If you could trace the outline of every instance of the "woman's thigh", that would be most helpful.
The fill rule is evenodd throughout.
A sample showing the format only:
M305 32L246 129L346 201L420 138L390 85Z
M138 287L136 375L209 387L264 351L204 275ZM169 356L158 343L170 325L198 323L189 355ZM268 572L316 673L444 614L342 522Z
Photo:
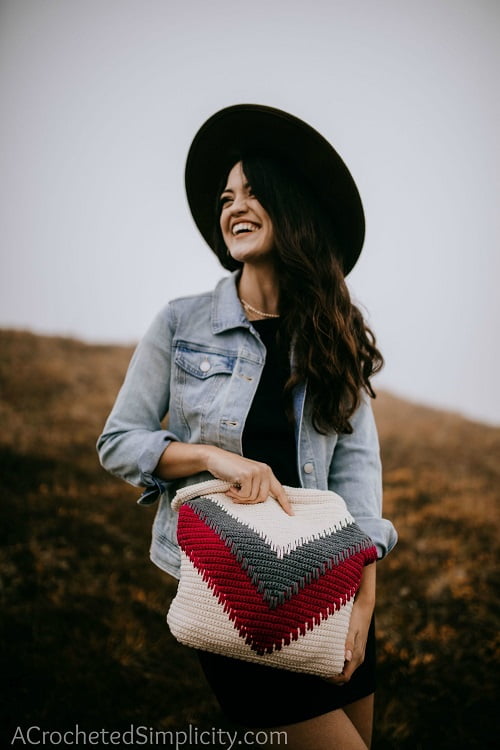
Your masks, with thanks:
M366 750L370 748L373 722L373 712L374 698L373 694L344 707L296 724L275 728L287 732L287 750Z

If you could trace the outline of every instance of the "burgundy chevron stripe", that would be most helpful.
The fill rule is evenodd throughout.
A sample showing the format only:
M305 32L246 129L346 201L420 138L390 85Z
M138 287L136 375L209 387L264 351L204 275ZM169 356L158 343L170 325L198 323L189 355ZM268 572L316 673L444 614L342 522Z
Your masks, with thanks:
M222 539L198 517L191 507L184 505L181 509L178 531L179 544L214 593L239 632L253 650L260 654L278 649L303 635L344 605L356 592L361 572L366 562L376 559L376 551L374 547L355 554L326 572L275 609L271 609L234 557ZM196 550L191 546L190 539L196 539Z
M201 497L188 503L204 523L213 530L223 540L242 567L254 583L259 582L259 591L263 592L264 598L273 608L292 596L297 590L325 571L325 566L330 567L373 545L372 540L353 522L346 522L346 517L333 531L326 528L321 532L305 537L301 542L297 540L286 554L281 565L276 565L277 553L263 535L237 517L229 513L217 503L206 497Z

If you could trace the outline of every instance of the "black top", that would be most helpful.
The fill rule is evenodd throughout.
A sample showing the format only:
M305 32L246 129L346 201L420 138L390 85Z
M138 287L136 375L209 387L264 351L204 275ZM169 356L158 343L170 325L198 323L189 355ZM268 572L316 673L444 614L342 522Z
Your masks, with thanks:
M300 483L297 470L297 458L294 429L293 425L288 419L285 412L284 386L290 374L288 346L277 339L279 319L252 320L252 325L258 333L266 348L266 359L259 384L245 423L242 439L243 453L245 457L267 463L281 483L289 486L298 487Z

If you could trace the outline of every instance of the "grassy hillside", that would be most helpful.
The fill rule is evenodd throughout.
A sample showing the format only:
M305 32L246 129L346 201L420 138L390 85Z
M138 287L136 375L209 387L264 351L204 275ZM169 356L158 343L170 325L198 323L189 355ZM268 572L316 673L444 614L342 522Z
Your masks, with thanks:
M131 352L127 347L92 346L68 339L35 336L24 332L0 331L0 531L1 669L3 688L1 732L9 743L16 725L58 729L72 726L118 729L135 724L159 728L228 727L210 694L192 652L177 645L163 621L175 584L148 561L149 538L154 509L136 506L137 490L107 475L98 465L94 445L121 381ZM500 491L500 430L380 394L375 404L384 460L385 514L394 521L401 537L398 547L378 568L379 689L377 695L375 750L482 749L495 746L498 726L495 693L498 669L498 502Z

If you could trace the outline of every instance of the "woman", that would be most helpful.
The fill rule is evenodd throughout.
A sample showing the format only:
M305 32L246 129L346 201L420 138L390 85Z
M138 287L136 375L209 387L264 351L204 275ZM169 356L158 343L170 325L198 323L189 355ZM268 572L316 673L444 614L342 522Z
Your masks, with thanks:
M212 292L172 301L160 312L135 352L124 383L98 444L101 461L108 470L145 489L139 503L160 502L153 529L152 560L162 569L178 578L180 559L170 501L178 487L214 477L232 482L229 495L235 503L260 503L271 494L287 513L292 512L282 485L334 490L343 497L359 526L372 537L381 559L395 544L397 536L391 523L381 518L380 465L378 441L370 405L370 376L383 365L373 336L350 299L344 278L359 257L364 237L364 216L357 189L345 165L329 143L305 123L279 110L255 105L237 105L218 112L200 129L191 146L186 168L186 191L195 222L224 267L232 271ZM375 565L366 566L352 610L343 673L330 681L199 652L202 667L222 707L232 719L246 726L286 728L289 747L364 749L370 745L373 712ZM168 413L168 430L160 424Z

